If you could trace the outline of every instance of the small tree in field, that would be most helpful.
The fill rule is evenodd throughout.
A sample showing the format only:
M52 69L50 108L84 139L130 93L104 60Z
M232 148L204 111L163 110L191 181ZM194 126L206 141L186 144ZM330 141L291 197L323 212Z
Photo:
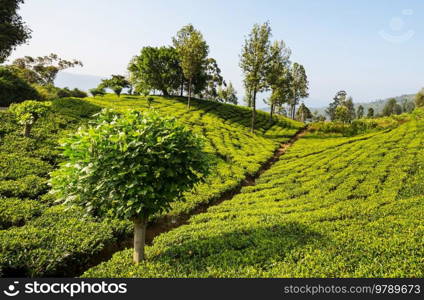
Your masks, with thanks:
M129 82L124 76L120 75L112 75L110 79L103 79L101 83L98 88L102 89L107 88L111 89L115 94L116 94L119 98L121 93L124 88L130 88L131 86Z
M59 169L51 174L52 193L57 195L64 203L85 207L88 211L97 215L134 221L134 262L139 263L144 257L145 234L148 218L154 214L169 210L171 202L183 199L182 193L204 179L208 173L209 167L207 156L203 151L203 140L192 133L192 131L180 125L173 119L162 118L154 111L143 113L133 111L119 115L112 111L104 110L98 116L97 120L87 128L81 128L75 133L62 141L62 145L67 161L61 164Z
M151 108L152 105L154 101L154 98L150 96L147 96L146 100L147 100L148 107Z
M32 127L36 121L48 111L50 106L51 106L51 102L41 102L32 100L28 100L18 104L13 104L9 107L9 111L13 113L21 125L24 125L24 133L23 133L25 137L29 137Z
M91 89L89 91L92 95L94 97L98 96L102 96L106 93L104 88L102 87L99 87Z
M367 117L369 118L373 118L375 114L375 112L373 108L369 108L367 113Z

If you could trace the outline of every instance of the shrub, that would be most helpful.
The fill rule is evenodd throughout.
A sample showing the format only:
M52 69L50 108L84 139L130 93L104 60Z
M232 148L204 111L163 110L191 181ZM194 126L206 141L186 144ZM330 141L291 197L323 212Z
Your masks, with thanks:
M45 206L34 200L24 200L16 198L0 198L0 229L5 229L12 226L22 226L24 223L33 218L40 215L45 208Z
M80 98L84 98L88 97L88 94L87 93L83 91L78 89L79 88L74 88L71 92L71 97Z
M144 249L145 231L148 218L159 212L170 210L170 203L181 198L183 192L191 188L207 174L209 165L203 150L203 141L186 128L180 125L173 119L161 118L157 112L142 113L135 111L120 115L106 110L97 116L97 120L88 128L80 129L77 133L61 141L67 161L61 164L60 168L52 173L51 183L53 187L52 192L67 204L77 204L86 208L91 213L126 220L134 220L134 259L136 263L144 259Z
M95 88L89 90L89 91L92 95L94 97L98 96L102 96L106 93L104 88L100 87Z
M0 107L7 107L13 103L19 103L29 99L40 99L40 96L37 91L26 82L22 79L12 73L11 71L4 67L0 67Z
M50 101L55 99L59 98L58 92L59 90L58 88L52 85L43 85L33 84L32 86L36 89L42 100Z
M40 117L46 113L51 105L51 102L41 102L30 100L17 104L11 105L10 110L16 117L19 123L24 126L24 136L29 138L31 129L33 125Z
M97 113L101 110L101 107L86 101L79 99L71 98L66 99L58 99L52 102L52 109L56 115L58 114L66 116L70 116L78 119L83 118L87 118Z

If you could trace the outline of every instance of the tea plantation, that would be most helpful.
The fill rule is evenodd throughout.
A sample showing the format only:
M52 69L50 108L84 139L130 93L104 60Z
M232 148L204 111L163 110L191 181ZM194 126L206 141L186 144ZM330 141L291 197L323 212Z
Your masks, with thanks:
M57 204L52 196L48 194L49 188L47 184L50 172L55 169L61 160L58 139L87 122L91 116L105 107L114 108L118 110L135 109L144 110L149 108L145 98L133 96L107 96L83 100L73 99L53 100L52 111L36 123L29 138L22 137L22 128L9 112L0 110L0 275L8 277L15 276L68 276L86 269L92 259L97 256L107 246L124 239L132 230L131 223L112 220L102 220L84 216L83 211L77 208L69 209ZM168 116L174 116L194 131L206 137L208 141L205 150L215 157L213 172L204 184L200 185L192 192L184 194L185 202L177 202L167 216L171 217L190 213L200 205L209 203L219 198L226 192L238 186L249 175L253 175L260 169L261 165L271 157L282 142L286 141L301 128L303 124L283 118L270 122L268 114L258 113L258 131L253 135L249 129L249 109L200 100L192 100L193 107L188 111L184 99L155 97L151 107ZM153 216L152 222L163 216Z
M131 249L116 253L111 260L89 270L82 276L87 277L424 277L424 224L424 204L422 196L424 191L424 154L422 150L424 141L424 113L418 110L410 116L397 122L397 126L352 137L345 137L315 131L297 141L277 163L257 180L256 185L243 188L240 194L191 218L188 224L158 236L147 250L147 261L137 267L131 263Z

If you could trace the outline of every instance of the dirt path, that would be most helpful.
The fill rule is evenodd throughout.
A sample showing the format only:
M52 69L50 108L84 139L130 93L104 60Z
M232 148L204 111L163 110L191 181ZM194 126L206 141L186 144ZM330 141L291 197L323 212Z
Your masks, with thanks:
M296 133L289 141L281 144L272 157L262 164L261 168L253 175L249 175L236 187L223 193L219 198L208 203L201 204L189 213L171 217L162 217L149 224L146 233L146 244L152 244L154 237L183 225L187 224L190 218L195 215L206 212L209 207L217 205L225 201L230 200L235 196L240 193L241 189L246 186L252 186L256 184L256 180L266 171L272 167L287 150L289 148L300 138L306 134L308 128L303 128ZM133 237L131 236L124 240L105 247L89 264L85 266L84 270L76 270L70 271L74 274L67 274L67 277L76 277L80 276L88 269L110 259L114 253L133 246Z

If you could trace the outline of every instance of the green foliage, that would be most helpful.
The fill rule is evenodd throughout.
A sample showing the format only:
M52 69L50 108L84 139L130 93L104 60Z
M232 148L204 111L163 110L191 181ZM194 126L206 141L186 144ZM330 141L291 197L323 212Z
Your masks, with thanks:
M128 68L131 81L136 88L136 90L140 90L140 87L150 90L157 90L161 91L167 97L172 91L177 90L181 83L182 71L179 62L177 51L172 47L161 47L157 48L153 47L144 47L141 51L140 55L133 58Z
M350 123L342 122L321 122L313 123L310 127L310 131L316 132L330 136L340 136L349 137L383 130L388 129L392 129L397 127L401 124L410 120L410 115L403 115L380 118L370 119L361 119L355 120Z
M71 90L67 87L63 88L58 90L58 97L61 98L71 98L69 97L78 98L84 98L88 96L85 92L78 89L79 88L73 88L75 89Z
M31 99L39 99L40 96L36 90L23 80L17 76L13 74L10 70L4 67L0 67L0 107L8 107L12 103L19 103Z
M99 253L107 243L115 241L114 232L110 227L115 223L113 227L118 228L116 221L98 223L93 218L85 217L82 209L76 209L67 210L61 206L55 206L44 211L41 217L33 219L24 226L11 228L6 231L0 231L0 267L5 275L18 274L31 277L50 276L64 276L73 270L78 270L78 267L87 264L90 258Z
M24 134L27 138L30 134L30 131L35 122L42 116L46 114L50 107L52 102L41 102L32 100L28 100L18 104L12 104L9 109L15 116L19 124L24 125L25 130Z
M307 106L303 103L302 103L299 108L296 114L296 119L302 122L304 122L308 119L310 119L313 117L311 112Z
M0 229L4 229L8 228L12 226L21 226L31 219L40 215L45 210L45 206L37 201L33 200L24 200L16 198L0 198Z
M260 164L266 161L271 156L282 141L287 141L303 124L281 117L275 118L273 123L269 123L269 114L258 112L257 135L252 135L247 132L250 126L248 118L251 112L246 108L206 101L192 99L193 109L188 115L184 99L155 97L151 96L155 100L154 108L163 116L174 116L189 126L190 130L207 138L206 145L206 150L218 159L218 163L205 183L198 186L193 193L184 193L185 202L174 203L172 209L166 216L176 216L189 213L196 207L213 201L221 196L225 192L235 187L244 179L247 174L253 174L258 171ZM121 99L108 95L102 98L94 98L89 101L99 106L125 111L127 108L145 110L149 108L145 97L127 96Z
M95 87L97 88L90 89L89 91L93 97L100 96L104 96L105 94L106 93L104 88L100 87Z
M346 91L342 90L338 92L337 93L333 99L333 102L330 103L329 106L326 110L326 114L329 116L331 121L334 121L336 118L336 110L339 105L346 100L347 96L347 95Z
M257 180L255 185L243 188L241 193L231 199L211 208L207 212L192 217L187 224L157 237L152 245L147 248L147 261L137 267L129 263L130 249L116 253L111 260L87 271L82 277L274 277L423 277L424 273L421 262L424 255L422 244L423 229L422 222L424 204L422 197L424 157L420 150L424 135L424 123L422 119L409 121L390 131L382 131L350 138L338 138L312 134L301 139L270 169Z
M182 71L185 78L188 82L189 96L188 107L190 107L190 100L192 93L192 83L195 76L201 73L206 61L209 51L209 47L205 41L201 32L196 29L190 24L185 26L178 32L176 37L173 39L173 43L178 55Z
M351 119L350 118L349 112L347 107L343 105L340 105L336 108L335 113L335 121L339 121L345 123L349 123Z
M44 207L53 205L56 199L48 193L48 173L55 169L59 163L65 161L57 147L59 138L76 131L78 127L85 124L90 116L104 107L114 108L123 111L130 109L147 110L148 106L145 97L125 96L120 99L115 96L108 95L104 97L85 99L61 99L52 101L51 109L46 116L36 122L32 130L32 139L21 137L21 127L9 111L0 111L0 188L0 198L16 197L23 201L34 201L23 205L22 211L28 211L28 215L21 213L17 203L15 210L5 202L4 209L10 208L4 218L4 229L0 233L0 275L7 276L67 276L85 268L89 260L98 256L100 251L110 244L126 239L131 233L132 227L130 222L118 222L114 220L99 221L89 217L84 218L82 209L65 209L61 206L45 209ZM186 200L173 203L171 212L153 215L151 221L162 217L171 218L190 213L198 207L216 200L229 190L234 188L244 180L247 174L253 174L257 172L261 164L270 158L281 141L286 141L300 128L301 124L284 118L275 118L273 123L269 123L269 114L258 112L257 135L252 135L248 132L250 111L246 108L193 99L193 109L188 115L184 99L153 97L155 109L162 115L175 116L195 133L204 135L206 139L206 150L216 157L217 162L206 182L198 185L194 191L187 192L181 197ZM37 204L41 210L40 216Z
M148 107L150 108L154 102L154 98L150 96L147 96L146 99Z
M293 94L293 89L291 89L291 81L290 64L291 64L289 60L291 53L290 49L288 49L283 41L275 41L270 48L270 54L271 56L269 68L267 76L267 82L271 90L271 96L267 104L269 104L271 113L272 114L277 110L281 109L284 104L289 102L292 98Z
M202 151L202 140L180 125L174 120L160 117L158 113L152 112L142 114L134 111L120 115L106 110L97 116L97 120L87 128L81 128L73 135L63 140L61 145L67 158L60 168L52 173L52 179L53 193L57 195L61 201L70 204L77 204L87 208L89 212L124 219L144 218L170 209L170 203L181 197L182 192L193 187L207 173L209 164Z
M217 94L219 100L225 103L229 103L232 104L237 105L238 101L237 94L237 92L233 86L231 82L230 81L226 87L219 86Z
M77 98L84 98L88 96L85 92L75 88L72 90L67 87L63 88L56 87L52 85L45 85L33 84L32 87L34 87L40 95L41 99L50 101L53 100L60 98L68 98L72 97Z
M12 104L9 109L16 117L19 123L24 125L25 124L34 124L37 119L46 113L51 105L51 102L43 102L28 100L22 103L16 104Z
M424 89L421 90L421 91L416 94L415 99L415 103L416 107L424 107Z
M290 69L290 80L291 98L289 99L289 103L291 107L291 118L294 119L295 117L296 106L299 102L300 99L308 97L309 95L308 91L309 87L309 83L307 77L306 72L303 66L295 62Z
M261 25L255 23L249 35L245 40L240 59L240 66L244 75L244 84L248 97L248 101L249 107L252 107L251 131L253 132L255 128L256 108L256 99L257 93L265 91L268 87L268 81L267 83L268 75L269 63L271 60L270 49L271 45L270 41L271 33L271 28L268 22Z
M0 15L1 24L0 29L0 63L3 63L13 50L18 46L25 43L29 39L31 38L31 31L25 24L22 19L17 13L19 6L25 1L21 0L2 0L1 4Z
M367 117L369 118L373 118L375 115L374 109L373 108L369 108L367 113Z
M364 107L361 105L359 105L357 109L356 115L358 119L362 119L364 116Z
M100 90L105 88L109 88L110 89L119 97L121 93L124 88L130 88L130 83L124 76L120 75L112 75L111 78L102 80L101 83L98 88Z
M398 115L402 113L402 107L397 103L396 99L392 98L393 99L389 99L383 109L383 113L382 111L383 116L385 116Z
M48 56L36 57L27 56L14 60L13 63L9 67L14 73L23 79L27 82L31 84L43 85L47 86L49 85L53 86L56 77L58 73L63 70L77 66L83 66L81 61L75 60L65 60L59 57L57 54L52 53Z

